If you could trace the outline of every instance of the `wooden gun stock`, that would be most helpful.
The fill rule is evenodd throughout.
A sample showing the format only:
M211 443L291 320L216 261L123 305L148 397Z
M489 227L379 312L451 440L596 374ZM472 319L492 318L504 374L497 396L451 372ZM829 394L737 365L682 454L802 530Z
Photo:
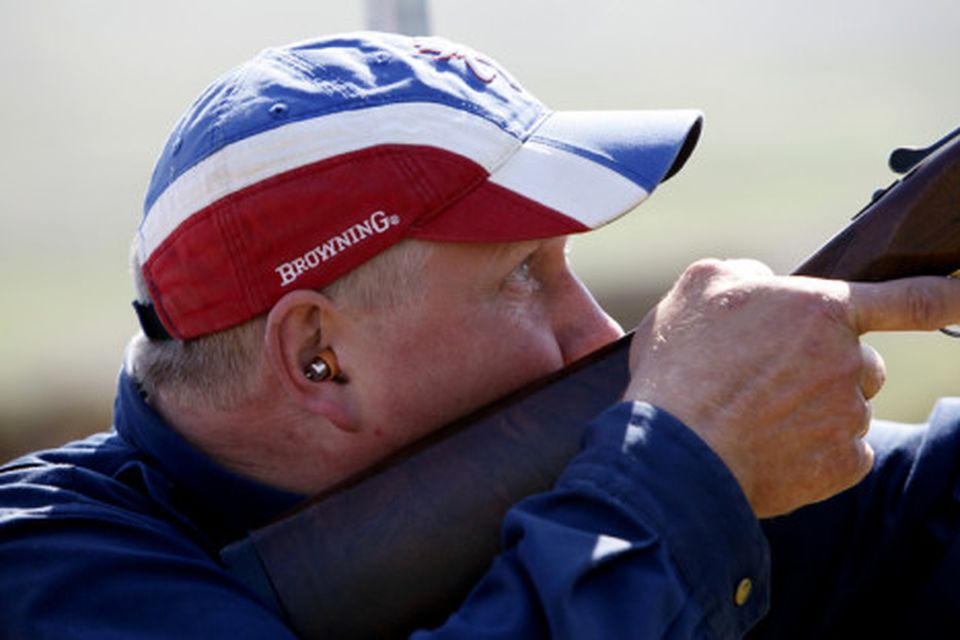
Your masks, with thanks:
M578 450L585 423L617 401L628 381L629 335L558 373L530 385L417 443L374 469L307 502L303 507L224 549L221 555L233 571L281 610L294 630L304 638L383 638L404 636L414 629L443 622L483 574L498 551L499 525L506 509L524 497L548 489ZM797 269L796 274L864 281L874 281L921 274L947 275L960 265L960 129L860 212L852 222Z

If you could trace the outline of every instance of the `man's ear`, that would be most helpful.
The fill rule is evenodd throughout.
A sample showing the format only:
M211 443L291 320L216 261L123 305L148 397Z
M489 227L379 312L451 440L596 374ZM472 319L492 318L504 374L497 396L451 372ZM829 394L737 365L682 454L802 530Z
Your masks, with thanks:
M306 411L325 417L337 428L347 431L355 431L359 428L352 389L341 381L328 378L323 380L310 379L307 375L311 363L323 349L330 349L335 355L337 338L343 336L339 328L343 318L334 302L320 292L302 289L291 291L276 302L268 314L265 329L265 353L272 370L286 392Z

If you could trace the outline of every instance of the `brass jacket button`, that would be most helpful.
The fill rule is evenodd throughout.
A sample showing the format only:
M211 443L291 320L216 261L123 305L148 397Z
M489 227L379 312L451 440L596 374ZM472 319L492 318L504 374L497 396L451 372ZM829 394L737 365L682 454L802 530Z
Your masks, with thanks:
M752 591L752 581L748 578L743 578L738 584L734 596L734 601L737 606L743 606L748 600Z

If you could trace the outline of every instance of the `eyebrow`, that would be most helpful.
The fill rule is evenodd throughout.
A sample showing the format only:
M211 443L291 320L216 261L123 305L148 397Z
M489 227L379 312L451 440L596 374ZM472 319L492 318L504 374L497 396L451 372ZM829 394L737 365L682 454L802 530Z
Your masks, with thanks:
M570 245L568 236L555 236L553 237L524 240L493 244L492 250L487 256L487 264L495 264L500 261L509 259L519 261L528 257L534 253L541 250L544 246L552 241L562 239L563 243L563 248L565 256L569 256L569 249Z
M516 256L516 257L528 255L539 248L543 244L543 240L530 240L526 241L517 241L499 244L494 247L494 251L490 254L491 260L498 260Z

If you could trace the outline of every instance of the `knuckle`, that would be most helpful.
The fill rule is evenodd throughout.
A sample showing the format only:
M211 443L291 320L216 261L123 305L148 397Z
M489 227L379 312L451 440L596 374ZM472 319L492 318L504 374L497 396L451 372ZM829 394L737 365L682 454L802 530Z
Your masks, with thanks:
M699 297L705 292L715 287L715 283L727 274L721 260L711 259L701 259L689 265L681 275L672 289L672 294L684 297L690 296Z
M845 478L843 484L840 488L845 489L853 486L859 483L869 472L873 465L873 451L870 446L861 440L857 440L846 458L847 462L845 466Z
M747 259L721 260L713 258L705 258L692 263L685 269L678 282L678 290L689 293L696 292L711 304L721 309L734 309L748 303L764 291L773 273L766 265L755 260Z
M864 363L859 349L851 348L846 348L837 358L837 365L836 369L841 379L848 380L858 381L862 377L863 371Z
M848 446L852 435L861 433L864 426L871 417L872 410L868 402L855 389L833 397L829 402L830 412L830 418L822 424L821 437L823 445L832 448Z
M731 311L745 306L754 296L754 291L743 286L734 285L725 288L712 297L711 302L717 309Z
M855 397L851 402L850 412L851 418L851 424L854 434L860 434L865 426L871 418L872 412L870 404L857 393Z
M850 487L858 483L865 476L872 466L872 456L867 453L869 449L863 441L858 440L848 447L848 453L842 457L842 462L840 466L841 472L838 477L839 483L838 489L842 490Z
M719 275L724 272L724 268L723 264L720 260L711 258L698 260L687 267L684 272L682 278L689 281L702 281L710 279Z
M908 316L908 320L915 326L923 328L931 328L937 326L937 320L944 315L945 304L943 299L938 296L933 288L922 282L910 282L904 290L905 306Z
M793 278L784 278L778 285L781 303L788 308L792 316L798 320L798 326L804 326L814 332L822 331L826 327L848 324L849 312L849 297L843 290L823 283Z
M849 306L847 300L831 292L810 292L805 302L810 308L818 323L824 323L830 325L845 324L849 315Z
M868 416L867 410L865 408L865 403L854 394L850 394L850 397L840 404L837 411L837 417L839 430L836 436L841 440L845 440L852 433L858 433Z
M815 313L815 317L809 318L799 328L794 337L796 347L805 361L816 365L817 377L830 385L860 380L863 372L864 361L854 339L850 336L834 329L835 325L825 325L821 316ZM840 387L829 387L827 391L838 389Z
M869 402L859 392L859 386L856 391L850 394L849 405L849 410L851 417L862 425L864 421L869 419L872 411Z
M885 364L881 361L877 367L872 370L873 382L874 385L878 391L883 387L884 387L887 381L887 373Z

